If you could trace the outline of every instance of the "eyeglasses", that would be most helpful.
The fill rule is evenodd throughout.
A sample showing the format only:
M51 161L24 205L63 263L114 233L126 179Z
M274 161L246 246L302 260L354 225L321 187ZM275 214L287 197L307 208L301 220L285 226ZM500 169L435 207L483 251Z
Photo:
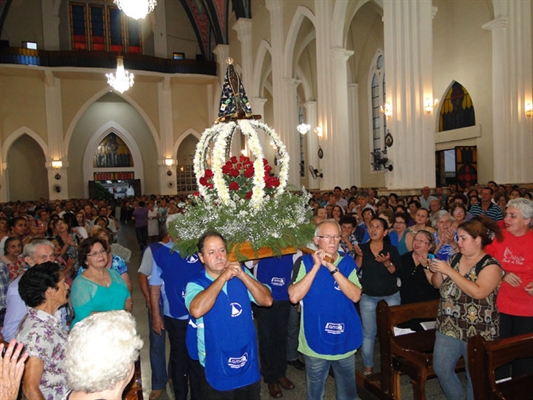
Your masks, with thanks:
M102 250L100 251L95 251L87 254L88 257L94 257L100 255L106 254L107 252L106 250Z
M328 235L317 235L318 238L329 240L329 239L340 240L341 236L339 235L332 235L326 234Z

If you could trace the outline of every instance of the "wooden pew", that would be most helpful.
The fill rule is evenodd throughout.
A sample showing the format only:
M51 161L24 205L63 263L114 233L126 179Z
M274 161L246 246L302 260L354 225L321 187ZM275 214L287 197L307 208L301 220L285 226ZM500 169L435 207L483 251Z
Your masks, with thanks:
M381 373L365 377L358 373L358 383L373 394L382 399L401 399L400 377L403 373L409 375L413 388L413 398L417 400L425 400L425 384L427 379L436 377L432 367L433 355L433 350L435 339L435 330L433 329L396 336L393 327L413 319L436 319L439 300L430 301L390 307L385 301L379 301L377 308L378 337L380 341ZM458 369L464 369L464 363L462 359L458 364Z
M489 400L496 399L502 400L521 399L529 398L533 397L533 374L524 375L516 378L497 383L496 382L494 371L498 368L520 358L533 358L533 334L526 334L510 338L503 339L496 341L487 341L478 335L470 339L468 343L468 359L470 374L473 385L475 399Z
M123 395L123 399L128 400L144 400L143 394L142 381L141 362L140 357L135 363L135 369L134 374L130 382L124 390Z

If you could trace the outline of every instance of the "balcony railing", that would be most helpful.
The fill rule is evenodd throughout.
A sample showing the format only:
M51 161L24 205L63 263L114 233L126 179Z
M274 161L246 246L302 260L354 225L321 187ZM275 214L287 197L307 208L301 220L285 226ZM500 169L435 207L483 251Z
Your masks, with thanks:
M78 50L72 51L57 51L35 50L23 48L0 46L0 63L9 64L30 65L48 67L75 67L98 68L115 69L117 53ZM149 56L128 53L123 55L125 67L129 70L140 70L173 74L175 73L209 75L216 76L216 62L183 59L179 60L167 59Z

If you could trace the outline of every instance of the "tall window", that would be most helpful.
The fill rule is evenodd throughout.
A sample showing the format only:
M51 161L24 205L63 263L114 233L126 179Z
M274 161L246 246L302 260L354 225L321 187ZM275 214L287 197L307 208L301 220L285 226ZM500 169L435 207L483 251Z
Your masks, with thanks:
M462 128L475 125L475 113L472 100L466 88L462 86L459 82L453 81L446 94L441 106L439 122L439 131L444 131Z
M385 75L384 64L384 57L382 51L378 50L373 60L369 75L370 79L370 97L372 124L372 133L371 148L373 156L373 170L378 171L383 169L383 166L377 162L380 157L381 159L381 152L384 147L384 139L386 131L386 119L384 114L380 112L380 107L385 103L386 95Z
M131 53L142 53L142 39L140 22L126 16L110 1L98 4L75 2L70 3L70 11L71 45L73 50L105 51Z

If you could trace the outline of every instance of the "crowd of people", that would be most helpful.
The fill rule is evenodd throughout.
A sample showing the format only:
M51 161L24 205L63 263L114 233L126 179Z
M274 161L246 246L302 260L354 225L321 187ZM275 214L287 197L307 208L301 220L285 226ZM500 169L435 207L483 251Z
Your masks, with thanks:
M441 298L436 323L434 369L447 398L463 398L463 387L454 370L458 358L465 357L468 339L479 333L488 341L533 332L533 256L528 251L533 243L533 202L531 193L514 186L491 183L459 192L454 184L447 189L423 187L419 194L402 198L394 193L379 198L375 189L336 188L331 192L314 192L309 202L316 228L313 240L314 252L260 260L244 264L229 261L225 238L216 231L207 231L198 241L198 253L186 259L171 249L173 244L166 225L167 216L179 212L180 197L148 196L124 200L121 205L93 200L14 202L0 206L0 322L2 339L8 343L0 365L3 378L0 388L6 399L16 398L22 378L22 391L28 399L86 399L88 394L117 400L130 379L142 344L131 316L133 290L128 270L131 251L115 242L121 223L133 224L142 258L138 273L139 286L148 305L152 400L160 398L170 376L175 399L255 399L260 399L261 376L273 399L296 387L286 376L287 364L305 370L307 399L323 399L327 375L335 377L337 399L357 399L354 353L361 349L364 375L374 374L374 343L377 331L376 306L380 300L396 305ZM496 372L501 377L533 373L533 359L522 359ZM170 341L170 368L165 357L165 333ZM467 366L467 399L474 399ZM97 334L108 339L93 342L88 338Z

